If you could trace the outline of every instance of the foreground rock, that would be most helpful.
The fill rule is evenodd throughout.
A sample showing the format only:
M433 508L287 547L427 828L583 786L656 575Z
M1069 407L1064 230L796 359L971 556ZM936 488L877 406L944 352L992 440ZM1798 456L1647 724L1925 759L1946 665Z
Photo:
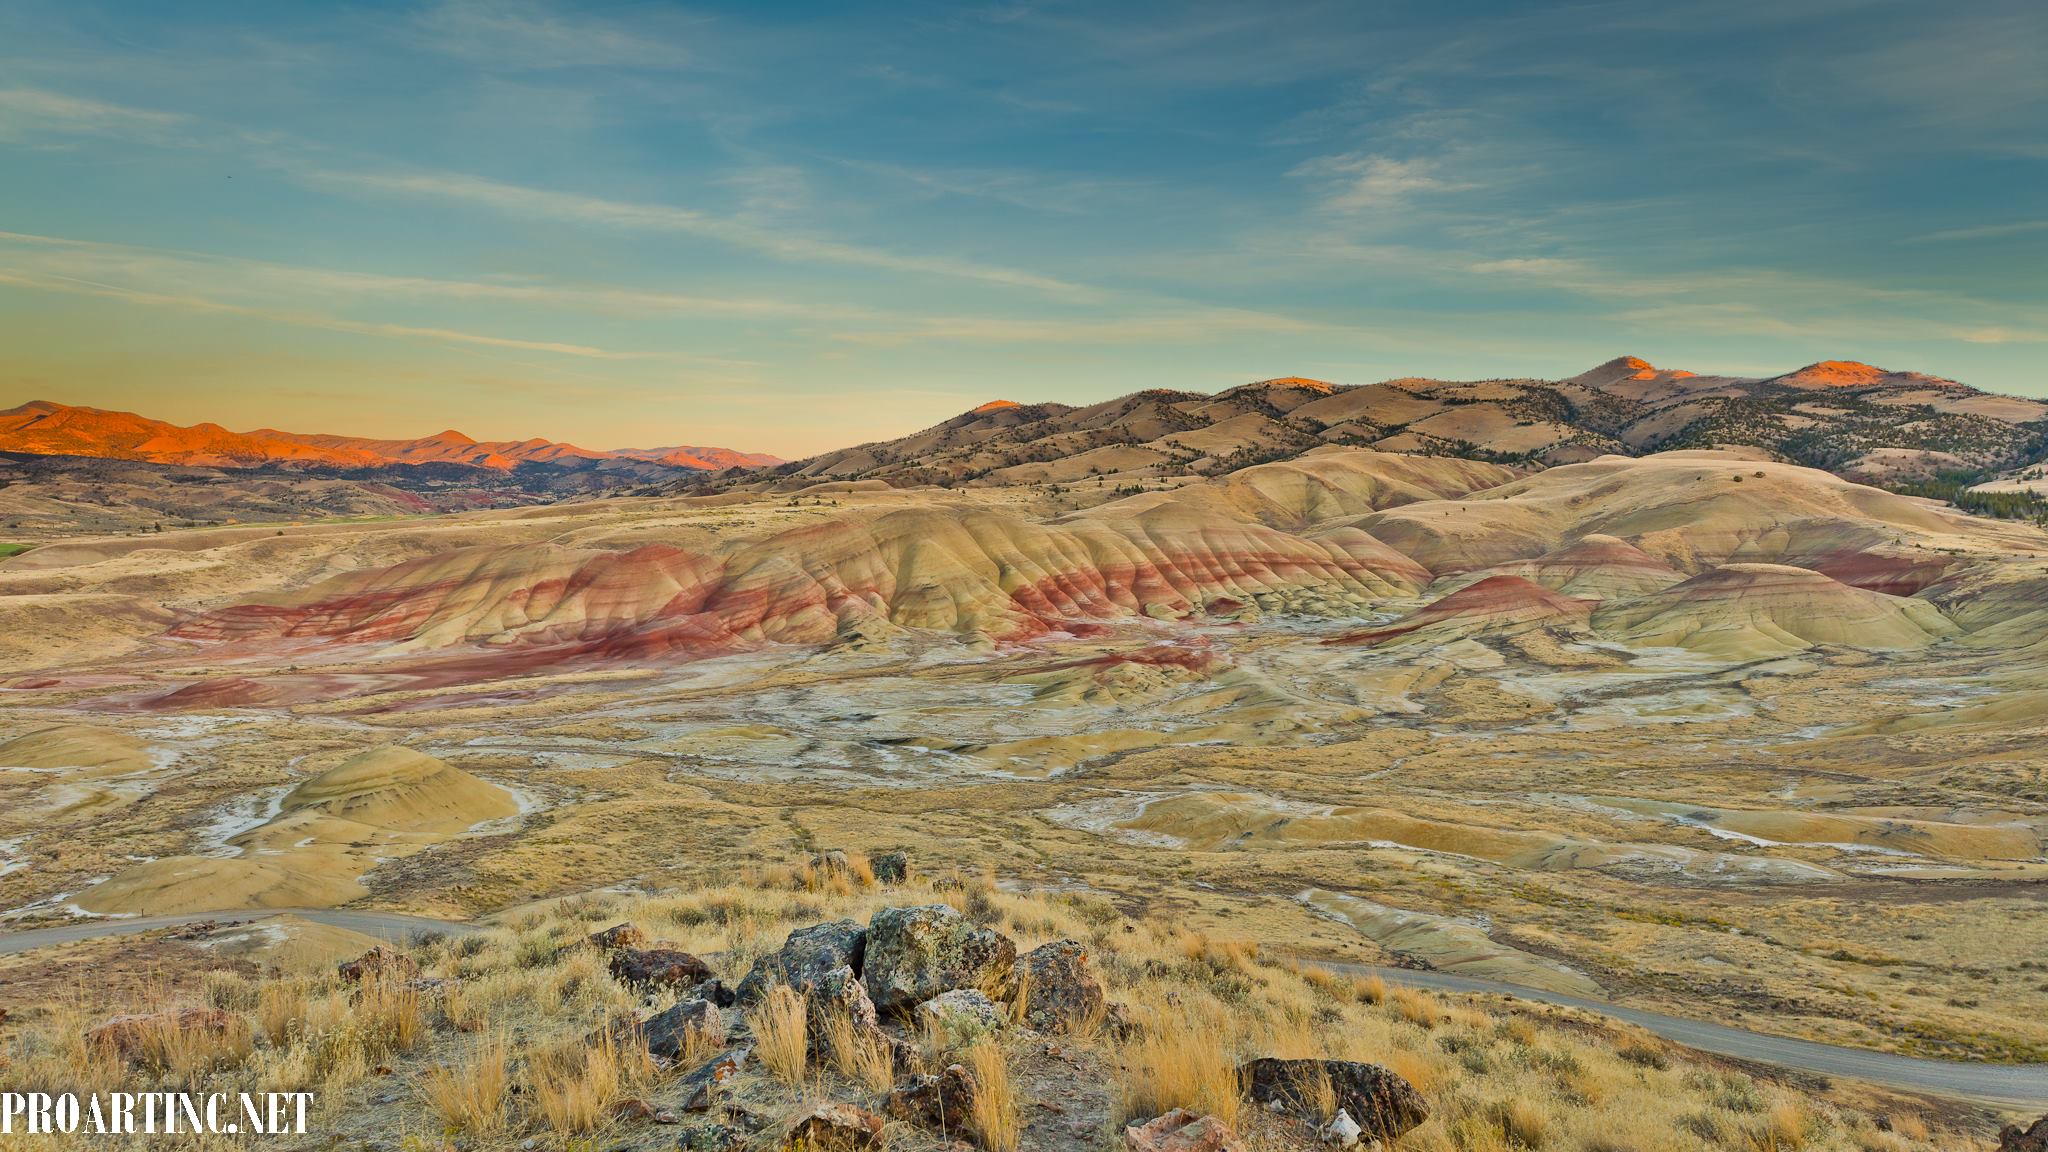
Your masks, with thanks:
M1075 940L1063 940L1042 945L1021 957L1017 968L1026 999L1026 1021L1033 1029L1050 1033L1068 1033L1105 1018L1106 1002L1102 986L1093 975L1086 947Z
M939 905L879 909L869 923L863 979L878 1009L886 1014L906 1010L937 995L963 988L994 990L1010 980L1016 959L1015 943L999 933L973 924L948 905Z
M707 999L692 998L680 1002L645 1021L640 1027L648 1050L654 1056L671 1061L679 1060L692 1046L701 1051L706 1046L722 1042L725 1035L724 1021L716 1006Z
M624 948L636 948L646 944L646 934L634 924L628 922L615 925L586 937L586 942L604 951L611 951Z
M1252 1100L1261 1104L1277 1106L1305 1117L1313 1117L1317 1111L1310 1101L1320 1094L1320 1082L1327 1076L1336 1107L1348 1113L1366 1136L1391 1141L1429 1119L1430 1110L1419 1092L1402 1077L1379 1065L1337 1060L1259 1058L1242 1065L1240 1075Z
M881 1117L847 1103L828 1103L817 1105L801 1114L785 1128L780 1147L791 1152L863 1152L881 1147L884 1122Z
M417 963L403 954L380 945L370 949L357 958L339 965L337 972L342 980L349 983L359 983L369 979L409 980L417 976L419 971Z
M1998 1152L2048 1152L2048 1116L2044 1116L2023 1131L2017 1124L2007 1126L2000 1132Z
M835 969L847 968L856 973L862 972L867 932L857 921L839 920L792 931L781 949L761 958L739 985L735 995L739 1003L750 1004L759 1000L771 985L779 984L799 990L811 989Z
M879 1015L864 986L851 967L840 967L829 972L811 985L807 992L811 1007L810 1022L814 1031L821 1031L829 1019L844 1016L857 1032L871 1033L879 1030Z
M691 988L714 979L712 969L697 956L675 949L658 947L650 949L621 948L612 952L608 967L614 978L622 983L650 987Z
M739 1048L721 1054L683 1076L679 1082L681 1105L685 1111L700 1112L710 1109L719 1088L745 1069L751 1058L751 1048Z
M1124 1131L1124 1147L1130 1152L1244 1152L1246 1146L1229 1127L1214 1116L1198 1115L1185 1109L1175 1109L1142 1125L1127 1127Z
M952 1064L936 1075L916 1075L901 1083L889 1093L883 1110L889 1115L930 1131L979 1139L973 1120L973 1111L979 1088L972 1074L962 1065Z
M914 1013L920 1025L957 1043L998 1030L1007 1022L1003 1010L978 989L957 989L939 995L918 1005Z
M899 885L907 882L911 875L911 867L908 853L903 851L893 851L874 856L870 863L873 876L877 883Z

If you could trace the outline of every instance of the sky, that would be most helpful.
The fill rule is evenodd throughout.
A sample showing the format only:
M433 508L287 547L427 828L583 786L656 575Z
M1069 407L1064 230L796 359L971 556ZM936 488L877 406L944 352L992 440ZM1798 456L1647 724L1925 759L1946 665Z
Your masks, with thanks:
M249 428L411 437L454 427L482 440L543 436L595 448L696 443L797 456L923 428L990 399L1085 403L1152 386L1208 391L1285 374L1360 384L1393 377L1564 377L1623 353L1691 370L1770 375L1829 357L1929 372L1997 391L2048 396L2048 8L2038 0L1641 0L1565 2L667 4L449 0L416 3L0 1L0 408L38 398Z

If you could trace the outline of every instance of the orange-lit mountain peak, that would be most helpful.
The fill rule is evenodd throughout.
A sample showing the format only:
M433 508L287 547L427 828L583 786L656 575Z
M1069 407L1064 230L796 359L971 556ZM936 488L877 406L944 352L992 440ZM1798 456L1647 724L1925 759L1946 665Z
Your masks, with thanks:
M1834 360L1825 360L1806 367L1795 374L1811 382L1840 386L1852 386L1873 383L1883 378L1886 374L1884 370L1862 362Z
M1020 406L1017 402L1001 399L997 399L985 403L971 410L971 414L984 414L1002 410L1016 408Z
M1318 392L1326 395L1335 393L1335 385L1318 379L1295 376L1287 376L1257 382L1257 386L1292 388Z

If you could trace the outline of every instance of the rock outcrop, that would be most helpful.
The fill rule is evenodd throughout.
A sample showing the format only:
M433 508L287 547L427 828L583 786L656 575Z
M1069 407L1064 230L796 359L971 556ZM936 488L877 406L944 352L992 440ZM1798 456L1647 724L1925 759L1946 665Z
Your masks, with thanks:
M946 904L880 909L869 923L863 978L878 1010L887 1013L905 1010L943 993L966 988L995 989L1010 980L1016 957L1015 943L998 932L975 925Z
M1228 1125L1214 1116L1196 1114L1185 1109L1175 1109L1144 1124L1126 1127L1124 1131L1124 1146L1128 1152L1244 1152L1245 1145Z
M1240 1067L1240 1075L1252 1100L1306 1117L1315 1115L1310 1099L1318 1095L1326 1078L1337 1107L1350 1114L1365 1135L1391 1141L1427 1120L1431 1111L1419 1092L1402 1077L1379 1065L1339 1060L1258 1058Z
M1104 1016L1105 999L1102 987L1092 972L1086 947L1075 940L1061 940L1042 945L1019 958L1018 973L1027 1005L1025 1018L1030 1027L1048 1033L1066 1033Z
M791 931L781 949L761 958L742 981L735 993L739 1003L750 1004L760 999L771 985L779 984L800 990L812 987L835 969L848 968L857 973L862 972L867 932L856 920L838 920Z

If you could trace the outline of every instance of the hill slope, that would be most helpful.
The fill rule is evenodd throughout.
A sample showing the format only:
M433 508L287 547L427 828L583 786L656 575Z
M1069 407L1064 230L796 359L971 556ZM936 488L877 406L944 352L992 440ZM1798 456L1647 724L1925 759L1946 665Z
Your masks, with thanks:
M780 464L777 457L722 448L684 446L599 452L538 438L521 441L480 442L452 429L428 437L396 440L288 432L265 428L239 434L211 422L183 427L132 413L33 401L0 413L0 450L27 454L81 456L187 466L227 468L294 465L352 469L381 468L404 464L457 464L509 472L522 464L635 460L700 471Z
M775 469L776 486L793 490L818 481L878 479L894 484L1109 483L1216 474L1334 444L1509 463L1551 465L1684 448L1746 448L1765 456L1879 484L2022 466L2048 456L2048 402L1986 393L1947 379L1844 361L1822 361L1772 378L1721 376L1662 369L1634 357L1621 357L1564 380L1512 379L1464 382L1409 378L1356 387L1292 376L1242 385L1213 395L1157 388L1083 407L995 401L913 435L827 453Z

